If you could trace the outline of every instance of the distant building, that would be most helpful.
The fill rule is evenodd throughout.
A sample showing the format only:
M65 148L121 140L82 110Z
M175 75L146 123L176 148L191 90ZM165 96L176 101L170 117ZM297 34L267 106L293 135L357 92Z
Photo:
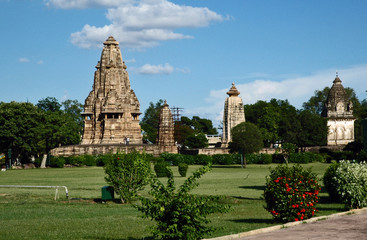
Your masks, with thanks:
M229 142L231 142L231 129L237 125L243 122L245 122L245 116L243 104L242 100L239 96L240 92L236 88L234 83L232 83L232 87L230 89L227 93L230 96L226 98L224 106L223 123L223 124L222 146L227 147Z
M159 122L159 126L157 139L157 143L160 148L161 152L171 152L175 150L173 149L177 149L174 138L174 123L171 111L168 104L167 105L166 99L160 111Z
M340 79L337 74L329 93L321 116L328 118L328 124L329 130L327 142L327 145L345 145L350 142L354 141L354 124L355 118L353 115L353 106L352 102L348 100L348 97Z
M96 67L97 69L94 75L94 82L92 91L89 94L85 101L83 116L84 116L84 132L82 140L82 144L119 144L123 143L138 144L142 144L141 128L139 124L140 106L139 102L134 92L130 87L130 82L126 66L122 58L121 52L117 42L111 35L104 43L104 47L102 51L101 58Z

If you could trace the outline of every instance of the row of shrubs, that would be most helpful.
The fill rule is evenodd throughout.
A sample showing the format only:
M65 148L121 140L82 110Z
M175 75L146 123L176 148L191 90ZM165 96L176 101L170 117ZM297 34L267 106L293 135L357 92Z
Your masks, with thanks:
M181 163L185 163L189 165L206 165L210 163L217 165L224 165L241 164L241 154L225 154L205 155L201 154L197 155L188 155L180 154L162 153L159 158L153 157L153 155L147 154L147 157L152 161L162 161L166 162L170 165L177 166ZM107 159L111 158L112 154L106 154L104 155L99 155L95 156L89 155L85 155L65 157L58 157L50 156L48 163L50 167L62 168L64 165L81 166L104 166ZM284 163L286 158L281 154L246 154L246 160L247 164L261 164L280 163ZM320 154L309 152L303 152L299 153L294 153L289 156L288 162L293 163L325 162L326 160L325 154Z

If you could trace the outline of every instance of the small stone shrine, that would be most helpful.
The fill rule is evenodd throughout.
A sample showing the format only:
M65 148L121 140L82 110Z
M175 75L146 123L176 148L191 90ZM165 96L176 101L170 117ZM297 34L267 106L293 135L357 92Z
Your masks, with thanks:
M354 141L354 124L355 118L353 115L353 106L352 102L348 100L348 97L340 79L336 73L336 77L330 90L321 116L328 118L328 124L329 130L327 142L327 145L345 145L350 142Z
M170 152L174 149L177 149L174 139L174 123L171 111L166 101L164 101L164 103L160 111L159 124L158 134L157 139L157 143L160 148L163 152Z
M223 128L222 145L223 147L227 147L229 142L231 142L231 129L237 125L243 122L245 122L245 117L244 108L242 100L239 96L240 92L236 88L234 83L232 83L232 87L230 89L227 93L230 96L226 98L224 106L223 123Z
M140 106L139 102L134 92L130 87L130 83L126 65L124 63L118 43L111 35L104 43L100 61L97 64L94 79L93 89L89 94L85 101L83 116L84 116L84 132L81 144L110 144L123 143L142 144L141 128L139 124Z

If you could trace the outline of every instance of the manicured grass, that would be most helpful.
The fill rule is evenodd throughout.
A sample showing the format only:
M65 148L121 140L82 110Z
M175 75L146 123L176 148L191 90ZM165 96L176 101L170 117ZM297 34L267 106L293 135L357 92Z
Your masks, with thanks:
M150 238L150 232L146 229L153 224L150 220L140 218L141 213L130 205L124 205L113 202L101 203L101 187L107 185L104 180L104 173L103 168L98 167L82 168L46 169L13 170L0 173L0 185L65 185L69 188L70 199L66 201L64 190L59 190L60 200L54 201L55 189L20 189L0 188L0 239L6 239L135 239ZM212 171L204 175L199 181L200 186L192 192L199 194L210 195L220 195L225 196L223 201L231 206L230 212L223 214L215 214L210 217L212 225L221 228L208 238L212 237L242 232L278 224L274 222L271 215L264 208L265 203L262 197L265 181L265 176L269 174L269 167L275 167L275 165L248 165L245 170L238 166L214 166ZM328 203L327 193L322 192L317 216L327 215L344 210L342 204ZM323 163L304 164L305 168L312 167L315 173L321 178L329 164ZM172 167L176 182L178 186L186 179L179 176L177 167ZM189 166L188 177L195 170L200 166ZM140 194L147 195L147 189Z

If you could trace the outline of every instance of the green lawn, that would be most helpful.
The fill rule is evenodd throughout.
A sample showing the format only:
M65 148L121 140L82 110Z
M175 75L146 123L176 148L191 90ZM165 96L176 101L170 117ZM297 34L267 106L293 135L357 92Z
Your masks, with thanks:
M113 202L101 203L101 187L106 186L103 168L98 167L84 168L45 169L15 170L0 172L0 185L49 185L68 186L70 199L66 201L64 189L59 190L60 200L54 201L55 189L26 189L0 188L0 239L130 239L150 238L150 232L146 229L153 224L150 220L140 218L140 213L130 205L124 205ZM199 181L200 185L194 192L198 194L213 195L224 195L227 203L231 205L231 211L225 214L215 214L210 217L213 225L220 228L217 232L207 237L212 237L237 233L270 226L276 224L269 213L264 210L264 200L261 199L265 182L265 176L269 174L269 168L276 165L249 165L245 170L238 166L214 166L212 171L203 176ZM328 203L327 193L322 192L317 216L326 215L345 210L342 204ZM314 172L321 178L329 164L314 163L302 165L307 168L312 166ZM176 184L180 184L186 179L179 176L177 167L173 167ZM200 166L190 166L188 175L189 175ZM140 194L147 194L147 189Z

